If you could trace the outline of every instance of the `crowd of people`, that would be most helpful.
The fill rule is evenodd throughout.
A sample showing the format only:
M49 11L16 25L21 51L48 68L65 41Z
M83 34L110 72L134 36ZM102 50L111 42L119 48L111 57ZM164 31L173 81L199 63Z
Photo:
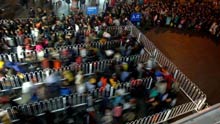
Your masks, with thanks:
M130 19L132 13L140 13L142 14L142 18L141 22L134 22L134 25L135 24L144 30L144 31L150 28L161 26L169 27L184 31L184 32L189 34L196 33L194 32L199 33L202 37L204 34L208 37L215 40L215 41L219 41L220 35L220 28L219 23L220 19L219 18L220 12L219 7L220 3L216 2L217 1L210 2L198 0L194 2L187 1L184 3L180 3L179 1L173 0L158 1L152 0L131 0L125 1L121 0L121 1L117 3L117 6L112 7L112 4L115 5L115 2L112 3L108 5L106 11L111 13L113 17L126 17Z
M62 73L54 73L49 76L45 79L44 84L36 86L33 82L23 82L22 89L21 100L15 101L14 102L12 98L14 97L13 92L10 92L11 98L7 98L1 99L1 103L5 105L10 104L13 106L17 106L20 104L30 103L42 100L56 97L69 95L73 93L86 94L84 93L91 94L95 89L99 88L99 92L109 92L111 88L117 89L118 85L130 81L131 84L129 92L131 94L124 96L124 89L120 89L116 90L116 97L112 99L108 99L108 96L103 96L103 103L93 105L91 99L86 101L88 102L87 111L83 114L89 119L83 124L114 123L121 123L131 121L136 118L140 111L144 112L144 116L148 114L152 114L155 112L159 112L165 109L171 108L175 105L176 101L176 97L178 90L178 83L174 79L171 73L169 73L165 67L162 68L158 66L154 59L155 58L151 58L145 63L140 62L138 63L133 63L132 61L128 63L124 62L120 62L120 63L116 61L105 67L104 71L100 72L99 71L92 75L86 76L80 71L76 74L70 71L65 71ZM152 77L154 81L153 82L150 89L146 89L144 83L138 79L143 79L148 77ZM66 119L58 121L65 121L65 123L68 119L74 119L79 118L79 113L74 115L66 115ZM53 123L54 119L50 119L50 123ZM134 118L127 118L128 115L132 116ZM100 117L101 119L97 119Z
M107 6L106 12L101 16L96 16L86 17L81 13L73 15L63 16L59 20L53 12L49 14L39 8L37 11L31 10L29 14L31 18L22 21L18 19L12 20L1 20L0 27L1 53L15 52L19 47L24 51L35 51L62 46L83 43L89 44L93 42L107 42L116 39L122 43L120 47L106 51L104 49L92 51L91 54L96 56L93 61L136 54L140 54L143 46L136 43L136 39L130 36L128 32L124 31L116 36L106 30L108 26L115 26L126 25L132 12L142 12L142 20L140 24L143 27L167 26L180 29L186 31L195 31L210 36L216 40L219 40L220 31L219 22L219 9L215 8L211 3L198 2L181 4L175 1L163 2L153 1L145 3L140 3L137 1L128 1L127 3L119 4L115 6ZM137 116L141 109L145 108L145 112L152 114L151 112L158 112L173 107L176 103L176 99L178 91L178 84L173 77L172 73L167 71L167 67L161 67L157 65L153 58L150 58L147 63L141 62L140 63L112 62L110 65L106 66L104 71L87 76L81 71L74 73L71 71L65 71L61 73L54 73L47 77L42 85L36 86L34 80L30 82L24 82L22 88L20 101L12 101L16 92L10 91L7 95L0 97L1 106L17 106L20 104L26 104L59 96L69 95L73 93L86 94L92 93L95 89L99 88L101 92L110 90L110 87L117 88L120 83L129 82L136 84L130 90L130 95L123 96L124 91L118 90L117 96L113 99L103 98L101 104L92 104L93 98L88 97L88 105L86 110L79 112L71 107L65 108L65 116L56 120L52 113L46 112L46 123L76 123L95 124L99 123L106 124L118 124L134 120ZM142 83L136 81L142 78L153 77L153 83L150 89L144 88ZM30 123L40 123L41 118L37 121L35 115L30 115L27 120L22 117L18 116L21 122ZM89 62L86 60L80 60L84 57L89 56L89 51L87 55L82 54L80 59L75 56L70 56L72 62ZM1 69L1 78L4 78L4 71L9 69L10 63L0 61L0 65L6 66ZM4 110L0 110L0 116L1 120L7 120L8 117ZM57 68L48 63L46 65L42 64L42 69L51 68ZM59 68L64 65L69 65L64 62L59 64ZM43 55L46 58L51 55ZM138 108L144 103L144 107ZM65 60L63 57L58 59ZM10 120L1 122L10 122ZM104 50L104 55L102 50Z
M1 79L5 77L9 77L13 75L19 75L23 73L49 68L53 68L58 69L64 66L68 66L74 63L79 64L83 62L88 62L95 61L103 59L109 59L124 56L134 55L140 53L143 47L138 42L137 44L136 39L129 35L129 31L125 29L120 32L114 32L118 29L107 31L107 26L114 26L125 25L126 21L122 18L114 18L114 20L110 14L105 15L103 18L99 16L90 17L86 17L82 14L76 15L62 16L65 18L60 19L55 16L57 15L49 16L45 11L43 15L39 14L44 11L39 9L40 12L36 15L38 17L34 19L31 18L26 20L2 20L1 23L1 53L6 54L14 52L18 54L17 55L19 62L1 61ZM53 48L58 48L62 46L70 46L77 44L87 44L82 47L78 48L64 49L60 50L56 50ZM90 45L96 42L100 44L101 48L99 49ZM109 47L107 43L112 41L111 45ZM113 44L116 40L115 45Z
M196 33L202 36L204 35L216 41L216 44L220 39L220 16L219 3L213 2L208 2L198 1L193 3L189 2L184 3L180 3L176 1L165 1L167 2L158 1L156 2L149 2L145 4L139 4L135 5L135 4L122 5L122 7L118 7L117 11L115 12L120 13L127 13L127 15L129 15L133 12L138 12L142 13L143 18L142 16L141 26L146 28L145 29L145 30L152 27L164 26L173 28L184 31L186 33L191 34Z

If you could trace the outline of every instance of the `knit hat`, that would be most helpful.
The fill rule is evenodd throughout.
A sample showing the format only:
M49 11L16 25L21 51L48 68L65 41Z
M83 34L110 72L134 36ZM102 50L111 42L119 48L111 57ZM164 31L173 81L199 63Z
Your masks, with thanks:
M31 92L34 85L32 84L34 83L28 82L24 82L22 85L22 93L30 93Z
M4 61L0 61L0 69L3 69L4 67Z
M112 56L114 53L114 51L112 50L105 50L106 57L107 56Z
M36 45L35 49L38 53L39 52L43 50L43 46L39 44L37 45Z
M122 66L123 70L126 71L128 70L128 63L124 62L123 61Z
M92 84L96 83L96 79L95 78L91 78L90 77L89 82Z
M69 71L64 71L63 74L64 78L65 78L69 81L73 81L74 79L74 78L73 74Z

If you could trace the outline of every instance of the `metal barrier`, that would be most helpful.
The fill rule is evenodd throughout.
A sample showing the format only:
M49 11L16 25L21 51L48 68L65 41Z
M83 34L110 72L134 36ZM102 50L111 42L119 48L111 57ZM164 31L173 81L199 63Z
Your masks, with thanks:
M195 110L200 110L205 103L206 99L206 95L200 90L198 86L194 83L184 74L166 57L165 56L164 54L157 49L155 49L154 54L156 57L156 61L163 66L169 67L168 68L169 71L174 73L174 77L177 82L179 82L181 91L196 105Z
M139 29L136 28L138 27L132 26L131 33L133 36L137 37L137 41L142 44L144 45L146 51L147 51L151 56L156 47L155 46L149 39L147 39L145 35L141 33Z
M18 45L23 46L24 46L24 41L27 37L30 41L30 45L33 46L35 46L37 43L39 38L31 34L24 34L22 35L13 35L9 37L10 36L6 37L3 37L1 40L5 42L7 41L4 41L8 38L11 39L8 43L10 47L17 47ZM118 36L118 35L123 33L123 31L128 30L126 31L130 31L130 26L123 26L115 27L117 26L112 26L110 27L99 27L99 30L103 30L111 34L111 36ZM61 29L61 30L55 31L61 33L65 35L70 34L73 36L77 33L76 31L72 30ZM87 30L88 29L82 28L77 32L80 32L85 35ZM95 29L91 29L90 33L91 32L96 32Z
M137 56L129 57L124 57L119 60L129 62L129 61L136 62L140 61L144 61L148 60L143 58L147 58L150 56L154 56L156 61L162 66L164 67L164 66L168 67L168 71L174 73L174 77L176 81L180 83L180 88L181 90L192 102L180 105L173 108L153 115L142 119L140 119L130 123L131 124L153 123L159 123L164 122L171 119L189 112L196 110L196 111L200 110L205 103L206 99L206 95L186 76L161 52L156 48L154 44L141 33L136 27L131 24L129 24L130 30L132 35L137 37L139 42L143 43L146 51L149 53L142 56L144 57ZM58 71L69 70L69 69L77 71L79 70L83 70L83 72L88 73L92 73L98 70L102 70L107 64L111 63L116 60L111 59L113 60L106 60L97 62L87 63L75 66L76 67L65 67L61 69L57 70L50 70L51 72ZM38 72L34 72L31 76L31 74L25 74L25 77L35 76L38 77L35 75L44 75L42 74L38 74ZM40 76L40 80L45 78ZM13 82L12 86L17 84ZM118 29L120 27L115 27L111 29L117 28ZM32 109L26 109L29 111ZM9 113L13 113L10 110ZM54 101L49 101L52 102Z
M122 43L118 40L114 40L112 41L108 41L105 43L93 42L89 44L80 44L64 46L59 47L55 48L45 48L43 51L44 54L50 54L52 53L59 56L52 56L55 57L60 57L60 52L64 50L74 50L78 56L81 48L95 47L96 48L103 48L103 47L107 49L113 48L115 47L119 47L121 44ZM14 62L28 62L32 61L36 62L40 61L40 58L38 56L36 51L32 51L30 52L26 52L22 53L24 58L20 58L18 57L18 53L5 54L1 54L0 56L0 60Z
M37 60L38 59L37 54L37 52L35 51L30 51L32 52L27 52L19 53L25 58L19 58L20 54L19 56L18 53L2 54L0 54L0 60L4 61L17 62L21 62L25 61L23 59L29 58L33 59L33 61ZM121 33L125 31L125 30L130 31L131 29L131 27L129 26L119 26L121 27L111 26L113 27L101 28L103 29L107 31L107 32L111 32L112 35L116 35L123 34ZM80 46L83 47L87 46L82 44L81 44L77 44L75 45L59 47L54 49L54 52L59 52L61 50L66 48L71 49L75 47L76 48L78 48L77 52L78 51L79 51ZM103 45L97 42L93 42L89 45L99 48ZM115 46L112 46L113 44L117 42L118 41L109 41L104 45L107 45L107 47L111 47L111 48ZM51 48L46 48L44 51L44 53L48 53L46 52L52 49ZM31 37L32 40L30 41L33 41L33 36L29 35L28 37ZM22 40L22 38L18 38L18 37L14 39L18 39ZM17 43L20 42L19 40L16 44L20 44L21 43ZM36 45L36 43L35 43L31 45ZM67 31L70 32L72 31Z
M138 30L131 22L130 25L132 27L131 31L132 35L137 36L138 36L138 41L144 44L145 49L152 57L153 55L155 59L159 65L165 67L165 65L168 69L168 71L174 73L174 77L176 81L180 84L180 87L181 91L192 101L189 103L177 106L169 110L162 112L156 114L151 116L134 121L128 124L142 124L142 123L146 124L155 123L159 123L164 122L173 118L191 111L199 111L205 104L206 99L206 95L200 90L196 84L192 82L189 78L178 69L176 65L175 65L158 49L150 40L146 38L147 37Z
M62 72L66 70L71 70L76 73L80 70L84 72L82 73L89 74L94 73L98 71L103 71L107 65L108 65L114 62L119 62L117 63L126 62L128 63L133 62L144 62L148 60L149 56L148 54L145 54L141 55L135 55L127 57L123 57L118 59L111 59L98 61L94 62L84 63L79 65L63 67L57 70L55 69L47 69L43 71L37 71L29 73L24 74L24 78L22 79L18 76L17 75L2 79L4 80L0 82L0 87L1 91L0 92L4 92L9 90L12 89L20 89L22 85L23 82L32 81L33 78L37 80L37 82L43 82L47 76L54 72ZM38 85L37 83L36 85Z
M51 98L51 99L33 103L23 105L19 105L18 107L13 106L15 107L8 108L6 109L11 119L12 120L16 121L18 118L16 112L17 114L18 110L22 111L24 113L31 115L37 115L39 116L44 114L44 112L48 110L52 112L56 112L65 110L66 106L66 103L68 103L73 106L71 107L76 107L83 106L87 104L86 102L88 95L91 95L96 101L97 102L99 101L105 96L109 97L109 99L114 98L112 97L116 96L116 90L123 89L125 90L125 95L130 93L130 89L135 85L131 85L130 81L125 83L120 83L118 87L116 88L111 87L109 90L105 90L104 92L101 92L100 89L95 89L92 93L88 94L72 94L68 96L62 96L54 98ZM147 89L149 89L151 86L152 82L152 78L147 78L143 79L139 79L137 80L141 80L142 84L140 85L143 86Z
M139 119L131 122L126 123L128 124L157 124L165 122L167 120L169 120L182 115L192 111L195 109L196 105L194 103L190 102L188 103L186 103L175 107L171 109L166 110L162 112L151 115L144 118Z

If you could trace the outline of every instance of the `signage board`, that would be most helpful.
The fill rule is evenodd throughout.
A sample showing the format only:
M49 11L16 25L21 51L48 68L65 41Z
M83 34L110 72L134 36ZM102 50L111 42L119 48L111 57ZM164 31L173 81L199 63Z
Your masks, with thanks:
M87 15L97 15L98 14L98 10L97 6L89 6L91 7L87 7L87 12L86 10Z
M132 13L130 19L132 22L140 22L142 17L142 14L140 13Z

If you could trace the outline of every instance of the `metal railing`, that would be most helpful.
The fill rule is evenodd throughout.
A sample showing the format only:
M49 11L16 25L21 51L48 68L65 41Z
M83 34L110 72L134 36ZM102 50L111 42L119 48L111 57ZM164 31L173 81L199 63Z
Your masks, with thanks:
M131 24L129 24L130 30L132 35L137 37L139 42L143 43L146 50L148 54L143 55L147 58L150 56L154 56L158 64L164 67L165 66L167 67L169 72L174 73L174 77L176 81L180 84L180 88L183 93L191 100L191 102L177 106L173 108L144 118L136 120L137 121L130 122L130 124L137 124L148 123L146 124L155 123L161 123L167 121L176 117L192 111L196 111L200 110L205 103L206 99L206 95L198 88L196 84L195 84L185 75L158 49L156 48L154 44L141 33L136 27ZM82 69L86 73L93 73L94 71L101 70L108 64L116 60L109 60L107 61L103 61L88 63L82 64L77 66L76 68ZM125 57L121 58L121 60L119 61L128 60L133 62L142 61L147 61L141 57L133 56L134 58ZM67 69L74 69L71 67L66 67L59 70L52 70L55 71L62 71ZM38 74L34 73L32 74L36 75Z
M24 74L24 78L22 79L18 76L16 75L4 78L3 81L0 81L0 88L1 88L0 92L4 92L9 90L12 89L20 89L22 85L23 82L32 81L33 78L37 80L39 83L44 81L46 77L55 72L62 72L66 70L70 70L76 73L79 71L81 71L86 74L90 74L94 73L98 71L104 71L105 67L114 62L118 63L125 62L129 63L132 62L144 62L148 60L149 59L149 55L148 54L145 54L141 55L135 55L127 57L122 57L118 59L111 59L98 61L86 63L81 64L72 66L72 65L64 67L61 68L57 70L55 69L47 69L43 71L37 71ZM35 84L38 85L38 83ZM9 87L10 85L10 89Z
M24 46L24 42L25 38L29 38L30 42L31 47L32 46L35 46L37 43L39 39L39 37L36 37L31 34L24 34L22 35L17 35L7 36L13 41L8 42L9 46L13 47L17 47L18 45L23 46ZM130 31L130 26L121 26L119 27L115 26L111 26L109 27L99 27L99 30L103 30L111 34L111 36L118 36L118 35L123 33L123 31L128 30L126 31ZM82 28L80 30L76 32L75 30L70 30L62 29L64 30L59 29L61 30L56 30L57 33L61 33L65 35L70 34L74 37L77 32L85 36L86 30L88 29ZM2 37L2 40L4 43L7 37ZM96 32L95 29L91 29L91 32Z
M54 48L45 48L43 51L44 54L50 54L52 53L58 56L51 56L56 58L59 57L60 59L60 52L64 50L74 50L77 55L79 55L79 52L81 48L86 48L90 47L97 48L103 48L108 49L116 47L119 47L121 44L122 43L118 40L111 40L113 41L108 41L105 43L93 42L89 44L83 44L85 43L72 45L58 47ZM33 61L35 62L39 61L39 58L36 51L32 50L34 51L29 52L25 52L21 53L23 57L24 58L19 58L19 57L18 53L2 54L0 54L0 60L14 62L30 62L30 60L26 60L30 58L32 62Z
M126 123L129 124L157 124L165 122L167 120L169 120L182 115L192 111L196 106L194 103L190 102L188 103L187 103L174 107L174 108L163 111L162 112L151 115L144 118L138 119L134 121Z
M23 62L23 60L24 59L27 57L33 57L31 58L37 60L37 52L33 50L34 51L28 52L23 52L22 55L23 56L25 57L22 60L18 57L18 53L0 54L0 60L4 61L17 62ZM121 27L111 26L113 27L101 28L103 29L107 30L106 31L111 33L111 35L115 36L121 34L126 30L129 31L131 30L131 27L129 26L119 26ZM47 48L44 50L44 53L48 53L47 52L52 50L53 49L53 52L57 52L61 50L66 48L71 49L73 49L74 47L78 48L87 46L86 45L80 44L75 44L75 45L59 47L55 48ZM99 48L102 47L100 46L102 45L97 42L93 42L89 45ZM112 43L113 44L115 43L110 41L105 44L109 47L112 47ZM31 44L34 45L36 45L36 43ZM73 31L67 31L70 32L75 32ZM31 35L28 37L32 37ZM15 39L17 39L16 37Z
M141 33L141 31L134 26L131 25L133 25L131 22L130 24L132 27L131 31L132 35L137 36L139 42L140 42L145 45L144 46L146 51L152 56L153 56L158 64L163 67L167 67L169 72L174 73L174 77L175 79L180 85L179 84L180 90L192 101L189 103L180 105L173 108L169 110L164 111L151 116L134 121L128 124L144 124L159 123L164 122L173 118L184 114L188 112L195 111L199 111L205 104L206 99L206 95L200 90L198 86L194 83L184 74L178 69L176 65L175 65L158 49L145 35Z
M90 93L88 94L77 94L77 93L66 96L62 96L54 98L51 98L48 100L41 101L28 104L20 105L16 107L16 106L11 107L6 109L11 119L11 120L15 121L18 119L17 114L18 110L22 111L23 113L31 115L35 115L40 116L44 114L44 112L48 110L52 112L56 112L65 110L66 106L66 102L67 103L73 107L77 107L86 105L88 103L86 102L88 95L91 95L95 100L95 102L98 102L102 100L102 98L107 97L110 99L116 96L116 90L122 89L126 92L122 95L126 95L130 94L130 91L133 86L135 86L136 85L132 85L131 82L123 82L125 83L120 83L117 88L114 88L112 87L103 91L97 88ZM152 78L147 78L143 79L138 79L141 84L138 84L150 90L152 82L153 81Z

